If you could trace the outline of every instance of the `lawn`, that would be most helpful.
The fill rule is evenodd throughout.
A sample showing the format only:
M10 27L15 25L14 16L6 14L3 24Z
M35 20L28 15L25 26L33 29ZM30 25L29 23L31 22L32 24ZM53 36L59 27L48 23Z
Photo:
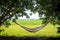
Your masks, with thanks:
M4 25L0 27L0 29L4 29L4 31L0 32L0 36L13 36L18 37L29 36L42 37L59 37L60 35L60 33L57 33L57 29L58 25L55 25L55 26L49 23L48 22L48 26L47 24L43 29L38 31L39 32L32 33L25 30L13 22L11 21L10 20L11 24L9 27L5 27ZM18 23L29 28L35 28L41 25L42 21L43 20L17 20Z

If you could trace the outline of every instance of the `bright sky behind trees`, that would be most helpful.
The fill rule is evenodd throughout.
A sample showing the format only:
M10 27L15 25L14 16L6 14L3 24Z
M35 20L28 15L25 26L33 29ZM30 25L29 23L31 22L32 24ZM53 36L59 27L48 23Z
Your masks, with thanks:
M26 10L28 11L24 11L29 15L30 18L26 18L26 16L20 17L17 19L23 19L21 20L26 19L33 19L38 20L40 18L38 12L34 13L29 10ZM32 15L29 14L33 13L32 14ZM43 17L44 17L44 16L43 15Z
M30 14L30 13L34 13L29 10L26 10L28 11L24 11L29 15L30 18L26 18L26 16L20 17L18 18L21 19L39 19L39 16L37 12L31 15Z

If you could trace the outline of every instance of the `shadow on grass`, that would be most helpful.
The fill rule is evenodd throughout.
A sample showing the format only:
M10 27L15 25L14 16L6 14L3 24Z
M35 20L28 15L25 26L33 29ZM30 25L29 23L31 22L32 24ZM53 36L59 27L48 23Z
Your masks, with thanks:
M60 33L60 27L57 27L58 31L57 29L57 33Z
M55 38L49 37L51 38L45 37L30 37L32 36L28 37L30 36L20 37L10 37L0 36L0 40L59 40L60 38L59 37Z
M0 29L0 32L4 31L4 29Z

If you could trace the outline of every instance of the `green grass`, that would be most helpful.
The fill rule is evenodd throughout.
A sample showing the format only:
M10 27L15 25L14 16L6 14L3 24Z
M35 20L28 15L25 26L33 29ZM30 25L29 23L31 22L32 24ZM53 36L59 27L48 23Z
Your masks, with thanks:
M54 26L51 24L50 23L45 27L41 30L37 31L39 32L33 33L29 32L20 27L11 21L11 25L9 27L5 27L4 25L0 27L0 29L4 29L4 31L0 32L0 36L11 36L20 37L25 36L29 36L42 37L59 37L60 35L60 33L57 33L57 26L59 25ZM40 26L42 22L42 20L17 20L18 23L25 26L30 28L34 28Z
M17 22L23 25L40 25L42 22L42 20L17 20Z

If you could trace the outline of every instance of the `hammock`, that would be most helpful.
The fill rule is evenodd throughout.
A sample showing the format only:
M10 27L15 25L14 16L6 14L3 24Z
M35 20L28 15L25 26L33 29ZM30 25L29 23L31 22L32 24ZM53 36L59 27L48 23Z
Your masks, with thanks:
M14 22L22 28L30 32L36 32L40 30L46 26L49 22L47 22L44 24L43 24L40 26L36 28L28 28L19 24L15 21Z

